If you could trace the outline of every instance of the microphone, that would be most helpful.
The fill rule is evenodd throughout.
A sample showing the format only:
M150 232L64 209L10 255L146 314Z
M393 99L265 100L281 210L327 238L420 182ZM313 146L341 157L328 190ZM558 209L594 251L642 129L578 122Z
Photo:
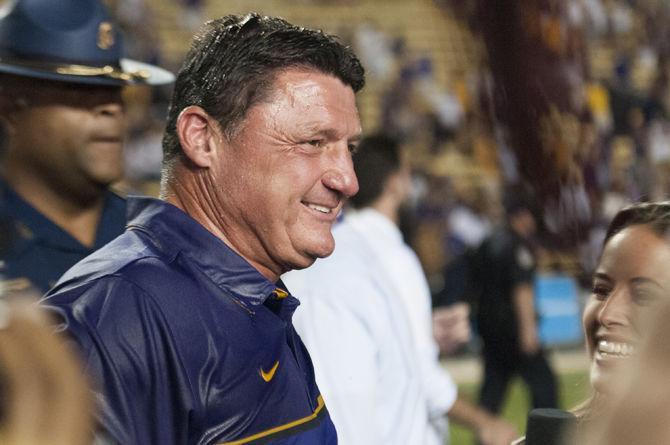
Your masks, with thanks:
M558 409L548 408L539 408L531 410L528 416L525 445L569 445L574 443L573 432L576 426L577 418L573 413Z

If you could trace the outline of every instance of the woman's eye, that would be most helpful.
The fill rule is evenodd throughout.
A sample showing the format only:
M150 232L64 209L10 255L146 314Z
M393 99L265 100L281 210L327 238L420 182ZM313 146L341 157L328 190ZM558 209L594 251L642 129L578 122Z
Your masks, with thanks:
M653 303L658 300L660 296L658 292L651 290L643 289L633 290L633 297L635 302L641 306L645 306Z
M606 299L610 291L608 287L603 285L595 284L592 287L592 292L594 296L599 299Z

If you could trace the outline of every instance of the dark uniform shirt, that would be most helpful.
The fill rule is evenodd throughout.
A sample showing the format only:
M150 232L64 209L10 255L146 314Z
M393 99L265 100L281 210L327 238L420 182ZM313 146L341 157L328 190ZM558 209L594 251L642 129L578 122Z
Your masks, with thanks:
M485 341L494 339L496 343L518 345L518 323L513 301L514 290L519 284L533 284L536 267L534 254L527 242L508 227L498 227L488 238L483 241L476 254L476 277L479 286L477 308L477 324L479 332Z
M0 212L8 230L13 232L9 244L0 256L0 277L9 289L22 290L32 287L41 293L46 293L69 268L122 233L125 227L126 215L126 201L109 190L105 195L105 203L96 234L94 246L90 247L85 246L34 208L17 194L5 183L0 180Z
M118 442L125 444L337 444L336 433L315 382L312 364L308 353L292 326L292 314L300 302L285 291L281 283L272 283L224 243L179 209L165 202L148 198L130 198L129 203L129 223L125 233L71 269L43 301L65 319L64 326L81 347L87 368L100 387L103 425Z

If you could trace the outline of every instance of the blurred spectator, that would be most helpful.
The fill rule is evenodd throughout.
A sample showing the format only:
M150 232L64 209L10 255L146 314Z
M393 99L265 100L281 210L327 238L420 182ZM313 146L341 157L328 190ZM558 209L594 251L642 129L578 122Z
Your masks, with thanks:
M500 410L511 379L518 374L530 388L533 408L556 408L558 403L556 381L540 342L535 308L533 283L537 264L531 240L536 231L536 223L531 204L522 194L510 192L505 200L506 224L495 229L477 250L471 279L478 285L474 304L478 330L483 342L484 378L480 392L480 405L495 414Z
M389 79L394 72L396 62L393 47L393 40L373 21L368 19L364 21L356 28L355 35L355 44L357 51L366 68L366 72L373 80L383 82Z
M469 191L454 207L449 214L448 221L454 242L461 246L460 251L462 252L466 248L476 248L491 231L492 227L491 222L485 213L486 199L484 192L481 188L477 188Z
M153 181L157 183L159 180L162 167L162 142L164 123L161 119L149 118L143 122L147 125L136 132L135 136L130 138L124 149L124 154L126 169L126 180L135 188L141 187L142 183L149 181Z
M29 301L0 299L0 443L7 445L22 445L46 443L57 445L87 445L93 442L93 402L80 366L73 352L66 343L49 328L45 314Z
M204 21L204 12L205 0L180 0L183 9L181 15L182 25L187 28L193 30L197 29Z

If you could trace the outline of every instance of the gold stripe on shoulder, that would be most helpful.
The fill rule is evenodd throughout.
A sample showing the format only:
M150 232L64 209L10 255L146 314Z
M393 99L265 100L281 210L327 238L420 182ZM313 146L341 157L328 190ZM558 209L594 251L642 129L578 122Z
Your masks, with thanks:
M320 394L317 399L318 405L314 412L310 415L292 422L267 430L239 440L217 444L220 445L237 445L246 444L258 439L283 431L293 428L308 422L316 418L325 405L322 397Z

